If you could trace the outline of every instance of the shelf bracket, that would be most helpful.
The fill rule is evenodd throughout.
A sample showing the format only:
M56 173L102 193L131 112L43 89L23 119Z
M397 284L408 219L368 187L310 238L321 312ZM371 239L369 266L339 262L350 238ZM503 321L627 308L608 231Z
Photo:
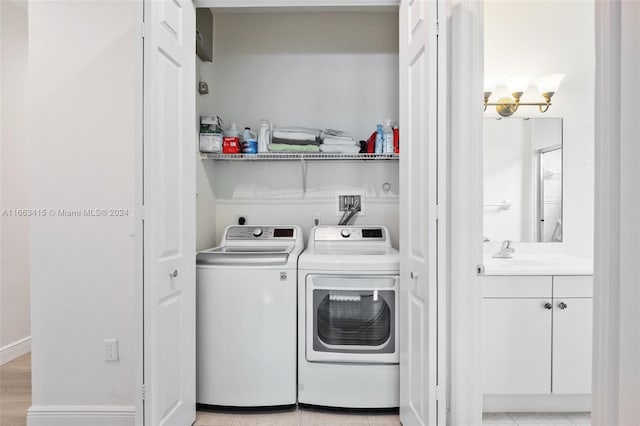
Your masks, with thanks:
M304 156L300 156L301 164L302 182L303 198L306 194L307 186L308 163L305 159Z

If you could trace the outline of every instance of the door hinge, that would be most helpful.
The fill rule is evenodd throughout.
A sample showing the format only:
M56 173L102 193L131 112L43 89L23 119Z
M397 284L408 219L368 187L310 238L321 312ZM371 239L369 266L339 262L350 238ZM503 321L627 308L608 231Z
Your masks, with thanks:
M145 219L145 206L143 205L139 207L138 211L138 215L139 219L144 221Z
M436 221L439 220L440 216L439 207L439 205L436 205L434 209L434 213Z
M440 397L439 392L439 388L437 385L435 388L435 398L437 402L440 398L438 397Z
M141 36L144 40L145 36L145 30L144 21L141 25Z
M145 400L146 398L146 385L142 385L141 388L141 396L142 400Z
M436 35L439 36L439 20L436 20L436 26L435 24L436 30Z

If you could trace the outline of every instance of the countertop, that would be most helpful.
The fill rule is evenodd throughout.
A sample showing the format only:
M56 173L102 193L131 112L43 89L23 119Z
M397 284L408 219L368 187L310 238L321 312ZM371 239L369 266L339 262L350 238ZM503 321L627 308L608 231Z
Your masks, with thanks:
M593 263L591 259L577 257L558 254L523 254L519 255L516 251L512 258L504 259L497 259L490 256L484 256L485 275L593 275Z

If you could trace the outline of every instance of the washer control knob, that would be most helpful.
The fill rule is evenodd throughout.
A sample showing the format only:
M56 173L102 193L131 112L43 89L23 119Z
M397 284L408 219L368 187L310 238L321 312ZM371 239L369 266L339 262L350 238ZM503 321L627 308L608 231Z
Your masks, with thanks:
M263 230L260 228L255 228L253 231L253 236L255 237L259 237L263 234Z
M351 233L349 229L345 229L341 230L341 235L342 237L346 238L350 237Z

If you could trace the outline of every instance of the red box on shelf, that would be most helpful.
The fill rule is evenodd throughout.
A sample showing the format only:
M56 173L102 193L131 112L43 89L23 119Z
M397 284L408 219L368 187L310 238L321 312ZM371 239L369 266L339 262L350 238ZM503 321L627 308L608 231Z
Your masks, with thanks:
M222 146L222 152L228 154L237 154L241 152L239 137L223 137Z

